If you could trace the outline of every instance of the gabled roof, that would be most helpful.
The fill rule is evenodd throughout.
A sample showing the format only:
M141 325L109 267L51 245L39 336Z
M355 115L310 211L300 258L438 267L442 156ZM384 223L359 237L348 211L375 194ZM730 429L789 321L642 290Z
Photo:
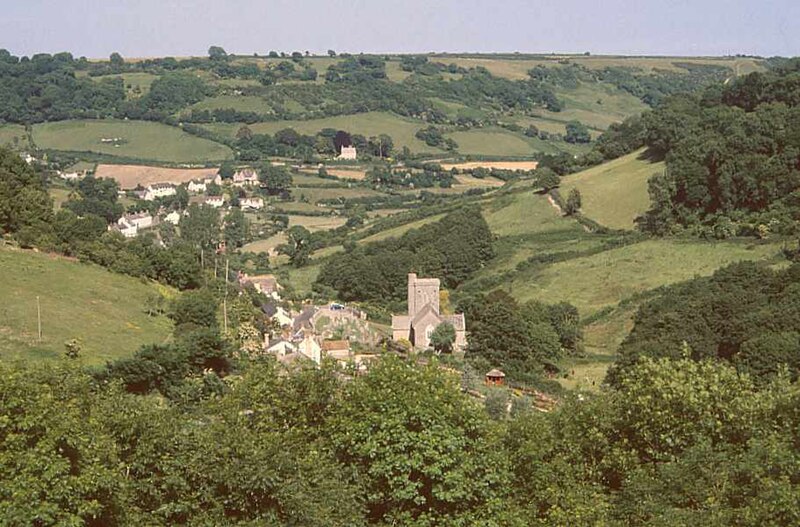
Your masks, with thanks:
M313 326L311 320L313 316L317 310L315 307L308 307L294 319L293 323L293 327L295 331L299 330L302 326L306 325Z
M411 321L411 326L413 327L418 325L425 318L431 315L441 322L442 318L436 311L430 303L425 305L422 309L418 311Z
M275 315L278 311L278 310L277 306L273 303L264 303L260 306L262 311L266 316L271 317Z

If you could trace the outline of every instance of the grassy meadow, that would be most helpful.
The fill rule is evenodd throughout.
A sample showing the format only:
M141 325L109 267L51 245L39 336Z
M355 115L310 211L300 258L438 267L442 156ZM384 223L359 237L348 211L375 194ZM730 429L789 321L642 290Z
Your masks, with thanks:
M78 263L64 258L20 250L0 249L0 333L0 360L37 360L58 358L63 355L65 341L76 338L81 342L83 359L86 364L98 364L130 355L143 344L167 342L171 337L172 323L164 316L150 317L145 312L146 299L155 293L171 294L170 290L126 276L115 274L96 266ZM37 338L37 295L40 299L43 326L41 343Z
M24 126L16 124L12 124L0 124L0 146L10 147L17 149L21 149L27 147L27 137Z
M87 152L170 163L195 163L218 162L232 157L232 152L227 146L188 134L179 128L155 122L112 120L72 120L37 124L33 128L33 139L38 148L68 151ZM121 138L123 143L118 146L100 142L104 138Z
M675 283L696 277L709 275L719 268L734 262L746 260L767 260L778 255L781 247L779 243L712 242L689 240L653 239L583 257L555 263L544 268L519 273L505 286L512 295L522 301L536 299L548 302L568 301L576 306L584 317L605 308L612 307L626 299L661 286Z
M655 173L662 171L666 165L662 162L654 163L643 157L643 149L611 161L562 178L560 192L565 199L571 189L576 188L580 191L582 200L582 214L607 227L618 229L633 229L634 219L648 210L650 204L647 181Z

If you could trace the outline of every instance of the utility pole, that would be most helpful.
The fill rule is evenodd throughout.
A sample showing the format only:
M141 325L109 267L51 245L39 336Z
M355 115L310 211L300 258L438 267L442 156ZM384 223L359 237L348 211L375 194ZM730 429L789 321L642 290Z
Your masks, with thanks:
M36 297L37 307L37 315L38 337L38 342L41 343L42 337L42 329L41 316L40 297L38 296Z

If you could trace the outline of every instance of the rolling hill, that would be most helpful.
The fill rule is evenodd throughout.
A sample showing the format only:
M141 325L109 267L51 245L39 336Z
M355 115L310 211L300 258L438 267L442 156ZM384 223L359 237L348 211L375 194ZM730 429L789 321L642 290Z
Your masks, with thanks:
M563 177L560 190L563 196L567 195L571 189L576 188L581 192L583 214L604 226L616 229L633 229L635 218L648 210L649 202L647 183L650 176L663 170L666 165L662 162L653 163L645 158L643 149L625 156L574 174Z
M96 266L80 263L61 257L6 248L0 248L0 318L0 360L38 360L58 358L63 355L65 341L78 338L82 347L81 355L85 364L98 364L131 354L143 344L164 342L171 338L172 322L164 316L148 316L144 310L148 296L156 294L170 295L171 291L159 286L126 276L115 274ZM42 341L37 339L37 296L41 305L42 329Z

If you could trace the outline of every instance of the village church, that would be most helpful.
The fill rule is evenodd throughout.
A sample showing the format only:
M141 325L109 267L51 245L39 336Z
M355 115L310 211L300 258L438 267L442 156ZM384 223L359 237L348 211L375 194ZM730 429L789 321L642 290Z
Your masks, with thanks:
M417 278L417 274L411 273L408 277L408 289L407 293L408 305L408 315L393 315L392 320L393 340L397 341L403 339L409 341L417 349L427 349L430 345L430 337L437 326L444 322L448 322L454 327L456 336L454 343L454 349L460 351L464 350L467 343L466 339L465 320L463 313L451 315L441 315L440 310L439 292L440 288L440 280L435 278Z

